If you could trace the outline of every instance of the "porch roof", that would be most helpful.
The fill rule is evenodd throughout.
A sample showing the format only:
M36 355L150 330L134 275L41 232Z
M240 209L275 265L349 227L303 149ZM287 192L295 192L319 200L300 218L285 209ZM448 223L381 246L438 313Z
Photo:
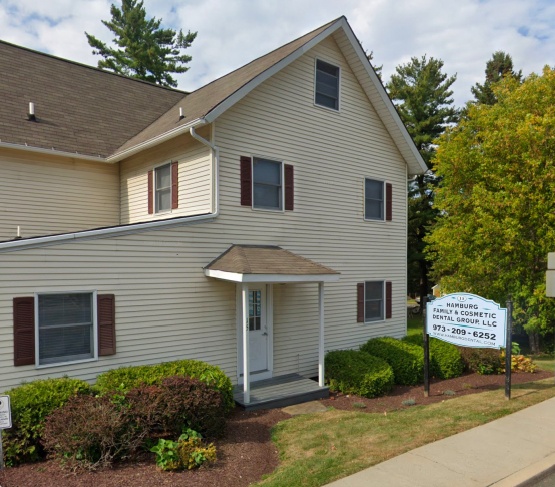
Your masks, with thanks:
M266 282L270 283L299 282L323 282L338 281L340 273L330 268L277 246L265 245L234 245L227 250L205 267L204 271L206 276L236 282Z

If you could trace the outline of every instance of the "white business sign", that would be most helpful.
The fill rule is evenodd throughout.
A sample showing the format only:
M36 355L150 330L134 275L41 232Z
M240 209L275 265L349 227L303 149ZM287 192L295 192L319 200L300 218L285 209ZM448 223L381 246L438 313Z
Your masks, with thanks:
M500 348L506 346L506 328L507 312L506 308L501 308L499 304L476 295L467 293L454 293L427 303L426 329L429 336L460 346L476 348Z
M11 413L10 402L10 397L6 395L0 395L0 429L7 429L12 427Z

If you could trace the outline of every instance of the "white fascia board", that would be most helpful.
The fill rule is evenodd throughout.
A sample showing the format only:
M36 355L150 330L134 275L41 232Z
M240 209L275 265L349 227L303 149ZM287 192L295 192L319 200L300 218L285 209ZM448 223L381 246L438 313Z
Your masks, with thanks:
M65 157L82 160L89 161L106 163L107 161L105 157L99 156L95 156L82 154L75 152L69 152L65 151L57 150L53 148L49 149L19 144L3 142L0 142L0 148L5 148L37 153L58 156Z
M305 53L342 26L344 21L343 19L339 19L315 37L281 60L248 82L235 92L219 104L204 117L206 123L211 123L219 116L238 102L254 89L262 83L299 58Z
M247 274L235 273L218 270L205 269L205 276L233 282L250 283L290 283L313 282L337 282L340 278L339 274L298 275L274 274Z
M88 230L72 233L40 237L32 237L28 239L15 240L4 242L0 242L0 253L12 252L25 249L65 243L78 240L88 240L92 239L114 237L132 234L144 231L154 230L159 228L191 224L210 221L216 218L214 214L204 214L206 215L193 216L133 224L93 230Z
M386 108L399 130L403 138L403 143L407 144L409 149L424 174L428 169L418 150L388 95L380 80L371 66L358 40L346 20L341 19L343 29L353 48L370 78L375 86L378 93Z
M190 128L206 124L205 119L199 118L157 136L146 141L131 147L123 151L114 154L106 158L106 162L113 163L118 162L139 152L152 147L175 137L189 132Z

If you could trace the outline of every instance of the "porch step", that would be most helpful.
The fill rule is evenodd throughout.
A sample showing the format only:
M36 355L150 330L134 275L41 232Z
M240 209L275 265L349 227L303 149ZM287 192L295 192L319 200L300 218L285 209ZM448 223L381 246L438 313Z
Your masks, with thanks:
M303 377L297 374L286 375L251 383L250 402L244 402L243 385L238 385L234 387L234 400L247 411L253 410L279 408L310 401L329 397L329 387L320 387L317 382Z

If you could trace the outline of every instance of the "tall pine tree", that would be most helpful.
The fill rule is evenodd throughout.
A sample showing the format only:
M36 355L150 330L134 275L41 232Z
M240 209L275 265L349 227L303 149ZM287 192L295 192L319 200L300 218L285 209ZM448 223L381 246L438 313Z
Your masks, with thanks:
M112 16L111 21L101 21L115 36L113 42L118 48L111 48L95 37L85 32L89 44L93 49L93 54L101 55L104 59L99 60L97 67L110 70L118 74L129 76L164 86L177 87L177 81L172 77L172 73L185 73L189 68L184 65L191 61L191 56L182 54L181 50L188 48L196 37L197 32L184 34L181 29L178 33L174 30L161 28L162 19L151 18L147 19L143 1L131 0L122 0L121 9L112 4L110 12Z
M385 86L396 107L402 120L429 169L425 175L419 175L409 182L408 191L409 196L408 215L408 253L409 285L414 291L416 286L422 299L430 290L428 279L430 265L424 254L426 244L424 240L429 228L437 218L437 212L433 205L434 189L437 179L431 170L431 162L435 153L434 140L443 133L447 125L456 122L458 118L458 112L453 106L451 86L456 81L456 75L449 77L442 71L444 61L424 55L421 59L413 57L409 63L397 66L396 71Z
M492 105L496 103L497 99L492 89L492 84L499 82L504 76L510 76L520 82L522 79L522 71L514 72L512 57L508 54L502 51L495 51L490 59L486 64L484 84L476 83L474 87L471 87L471 91L478 103Z

